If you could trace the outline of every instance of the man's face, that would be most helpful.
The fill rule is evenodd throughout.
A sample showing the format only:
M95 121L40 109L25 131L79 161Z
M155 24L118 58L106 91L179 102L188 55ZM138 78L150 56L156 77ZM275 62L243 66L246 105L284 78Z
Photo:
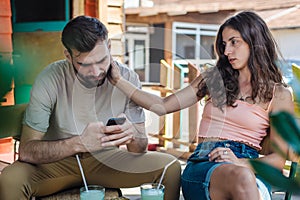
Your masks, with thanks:
M72 49L72 52L71 61L74 67L77 71L77 76L80 82L88 88L95 87L103 84L104 81L106 77L106 75L110 65L110 51L108 46L107 41L100 41L95 45L94 49L89 52L84 52L86 53L79 52L76 50Z

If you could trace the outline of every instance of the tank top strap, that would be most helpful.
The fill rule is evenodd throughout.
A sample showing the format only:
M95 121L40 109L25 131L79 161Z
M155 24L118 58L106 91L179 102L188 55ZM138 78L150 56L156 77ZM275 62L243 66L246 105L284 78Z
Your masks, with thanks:
M276 87L278 84L279 83L275 83L273 89L272 99L271 100L268 105L267 110L268 112L273 101L275 94Z

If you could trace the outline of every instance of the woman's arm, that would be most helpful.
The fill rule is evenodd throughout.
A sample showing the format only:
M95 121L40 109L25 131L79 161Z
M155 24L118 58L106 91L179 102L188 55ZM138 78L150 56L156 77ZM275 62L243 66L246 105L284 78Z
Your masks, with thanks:
M282 86L277 86L275 92L274 98L271 105L270 106L270 112L286 111L292 114L294 114L294 104L292 96L290 90ZM280 169L284 167L286 159L275 152L261 158L261 160L262 160L271 165ZM289 147L283 139L277 134L275 129L271 126L270 129L270 141L271 143L275 143L282 151L283 152L288 154Z
M136 87L132 84L126 80L122 78L116 83L116 87L117 87L121 90L131 99L137 104L144 108L153 112L159 115L163 115L177 111L188 107L194 104L199 100L196 94L197 92L197 87L191 84L175 93L163 98L159 96L150 93L142 90Z
M113 61L111 64L112 65L111 72L109 78L110 82L118 88L127 96L137 104L144 108L153 112L161 116L162 115L180 110L188 107L196 103L199 99L196 94L198 90L198 85L201 79L201 76L198 76L191 84L175 93L163 98L159 96L149 93L138 88L128 81L123 78L120 74L118 67Z

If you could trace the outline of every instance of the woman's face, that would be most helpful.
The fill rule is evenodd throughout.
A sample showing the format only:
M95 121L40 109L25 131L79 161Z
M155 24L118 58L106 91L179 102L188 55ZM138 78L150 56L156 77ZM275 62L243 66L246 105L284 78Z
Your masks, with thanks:
M250 51L249 46L242 38L239 32L229 27L225 27L222 33L223 42L224 48L224 55L227 56L229 62L232 66L234 69L241 70L248 67L248 60L250 55Z

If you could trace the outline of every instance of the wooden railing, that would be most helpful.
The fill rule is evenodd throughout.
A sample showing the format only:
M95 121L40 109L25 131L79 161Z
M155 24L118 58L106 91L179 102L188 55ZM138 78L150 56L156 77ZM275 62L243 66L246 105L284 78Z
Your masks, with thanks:
M188 120L188 131L189 133L188 140L183 140L182 136L183 120L183 115L182 110L174 113L159 117L159 129L158 133L148 133L148 136L158 138L159 142L157 150L166 152L182 158L187 159L191 152L193 152L196 146L199 121L199 105L197 104L188 109L188 115L190 120ZM170 65L165 61L161 59L160 72L160 84L151 88L152 90L159 91L161 97L165 97L175 92L183 87L184 79L184 68L178 64ZM199 74L199 70L191 64L188 65L189 71L189 80L191 81ZM172 120L167 120L167 117L172 115ZM168 129L172 130L170 135ZM180 148L183 146L189 148ZM172 145L168 144L172 143Z
M182 78L184 77L179 76L178 69L174 70L174 66L169 65L165 60L161 60L160 65L160 85L156 86L153 86L152 89L160 92L160 97L165 97L175 92L183 86L180 83ZM180 111L167 115L173 115L173 120L171 124L167 124L167 121L166 116L161 116L159 120L159 131L156 137L159 139L159 146L165 148L166 148L167 144L166 142L170 140L165 140L165 136L167 135L167 128L171 125L173 130L172 134L172 138L179 138L181 127L180 115ZM178 145L174 144L174 148ZM152 134L153 137L156 134ZM176 86L176 88L173 87Z

